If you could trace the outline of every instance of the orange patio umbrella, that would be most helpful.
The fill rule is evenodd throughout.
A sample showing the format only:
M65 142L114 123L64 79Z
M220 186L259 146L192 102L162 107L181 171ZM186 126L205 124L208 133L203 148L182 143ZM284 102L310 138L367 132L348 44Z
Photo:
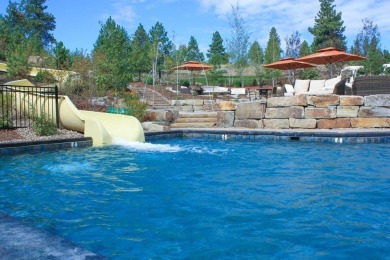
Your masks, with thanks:
M213 68L212 66L200 63L201 62L193 61L189 61L184 64L179 66L177 66L171 69L178 70L184 70L195 71L199 71L211 69Z
M307 62L317 64L330 64L330 73L331 79L333 76L333 63L341 62L354 61L367 59L364 57L348 53L334 47L327 47L329 48L325 48L321 49L314 53L297 59L299 61Z
M295 60L294 58L288 57L286 58L285 58L275 62L269 64L263 65L263 67L268 68L283 70L293 70L293 81L294 79L294 71L295 69L304 68L308 68L315 67L315 65L306 62Z
M191 75L193 71L201 71L211 69L214 67L209 65L208 65L195 61L189 61L185 63L185 64L171 68L174 70L187 70L191 72ZM193 85L195 85L195 77L193 77Z

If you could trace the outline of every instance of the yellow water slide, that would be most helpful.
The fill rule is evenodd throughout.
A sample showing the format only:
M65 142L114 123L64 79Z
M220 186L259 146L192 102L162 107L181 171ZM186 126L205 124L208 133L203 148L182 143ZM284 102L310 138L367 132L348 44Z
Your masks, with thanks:
M96 146L119 143L136 141L141 142L145 142L144 132L141 123L135 117L126 115L87 111L83 110L78 110L67 96L59 96L58 106L60 126L66 129L77 131L83 133L85 137L91 137L93 140L93 145ZM56 121L56 115L52 115L55 110L52 106L56 104L49 99L54 99L54 96L41 96L37 94L30 94L18 95L16 109L34 109L35 114L36 113L44 112ZM27 80L19 80L6 83L7 86L32 86L34 85Z

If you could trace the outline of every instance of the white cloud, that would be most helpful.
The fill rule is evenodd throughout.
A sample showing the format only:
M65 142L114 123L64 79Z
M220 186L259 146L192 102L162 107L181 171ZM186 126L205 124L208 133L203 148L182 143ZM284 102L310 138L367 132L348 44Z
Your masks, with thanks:
M129 26L133 25L133 21L136 19L137 15L132 6L132 4L138 3L142 3L145 1L143 0L138 0L128 1L118 0L113 2L113 14L111 15L115 21L116 21L123 26Z

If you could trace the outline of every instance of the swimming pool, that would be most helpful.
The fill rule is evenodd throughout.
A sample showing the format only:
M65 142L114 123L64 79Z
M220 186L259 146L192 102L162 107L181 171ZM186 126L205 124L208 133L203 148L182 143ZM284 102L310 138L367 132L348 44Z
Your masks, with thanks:
M0 210L68 239L94 252L114 259L185 258L221 258L225 259L282 258L384 258L390 256L390 146L386 144L339 144L296 142L290 141L214 140L173 138L165 140L157 140L150 144L139 144L78 149L0 157Z

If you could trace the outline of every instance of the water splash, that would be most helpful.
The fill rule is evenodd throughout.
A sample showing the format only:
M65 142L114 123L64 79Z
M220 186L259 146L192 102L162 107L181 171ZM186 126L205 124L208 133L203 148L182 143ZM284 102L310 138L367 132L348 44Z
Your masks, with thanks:
M175 153L179 152L183 150L181 147L175 145L163 144L156 144L137 142L128 142L121 140L114 140L115 145L119 145L131 150L149 152L173 153Z
M157 144L137 142L130 142L118 139L114 140L114 144L119 145L133 151L151 152L172 153L184 152L187 153L202 154L215 155L228 153L231 150L227 149L211 149L205 146L196 145L184 146L173 145L165 144Z

